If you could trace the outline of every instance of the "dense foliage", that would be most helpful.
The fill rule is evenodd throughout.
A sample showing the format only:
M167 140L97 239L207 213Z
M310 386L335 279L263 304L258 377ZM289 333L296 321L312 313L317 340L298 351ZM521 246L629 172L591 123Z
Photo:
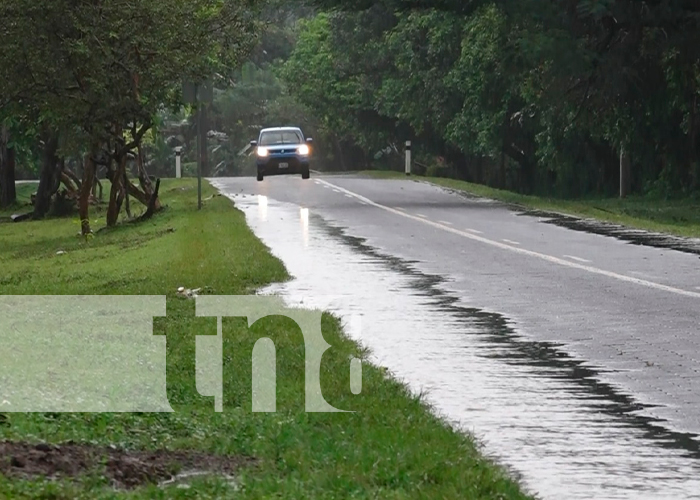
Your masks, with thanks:
M574 196L592 193L611 194L619 192L621 151L631 162L631 189L664 195L697 193L700 187L700 106L700 5L689 0L568 0L553 3L530 0L463 1L381 0L373 1L313 0L326 11L305 22L295 49L285 66L284 77L292 95L313 114L330 138L355 155L348 165L361 168L400 161L401 143L411 138L419 149L419 157L432 171L525 192Z
M103 169L104 177L112 181L108 222L114 224L122 201L128 193L146 204L157 203L157 193L147 172L141 148L144 137L157 124L157 117L164 109L181 107L182 80L226 82L255 45L259 28L256 12L256 0L138 0L102 0L90 1L58 0L4 0L0 5L0 36L3 40L3 49L0 53L0 114L6 143L30 143L38 150L42 162L34 215L40 217L46 214L60 184L79 198L84 233L90 233L87 210L99 168ZM134 186L125 174L128 162L136 163L140 186ZM82 175L76 176L71 167L74 163Z
M173 147L183 146L184 175L194 175L197 157L196 114L180 102L181 79L216 78L215 100L202 118L209 138L202 157L207 176L252 174L252 159L246 147L263 126L299 125L315 139L316 166L323 169L402 168L403 141L413 140L417 169L523 192L573 197L594 194L614 195L620 191L620 164L631 163L630 189L638 193L685 196L700 193L700 5L688 0L566 0L556 3L533 0L288 0L100 1L92 2L8 0L0 4L0 29L5 49L0 56L0 205L12 195L3 176L25 177L32 168L45 175L47 190L39 189L36 216L48 211L46 196L56 194L57 180L78 187L87 155L95 159L99 175L110 179L126 168L142 179L141 186L126 186L126 191L148 203L150 174L169 176L174 172Z

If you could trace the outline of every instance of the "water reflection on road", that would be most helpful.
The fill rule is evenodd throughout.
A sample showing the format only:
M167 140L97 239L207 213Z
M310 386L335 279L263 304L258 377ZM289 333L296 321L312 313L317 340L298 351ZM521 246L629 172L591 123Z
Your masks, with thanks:
M282 204L266 197L232 196L256 234L285 264L295 280L265 291L283 295L291 302L303 299L307 305L332 311L344 317L361 315L361 324L347 324L346 333L372 350L375 362L386 367L417 391L428 391L428 398L451 422L476 436L483 446L483 451L508 467L527 489L545 499L681 499L700 498L700 453L697 442L687 436L666 431L660 423L635 414L638 407L631 398L595 381L597 373L566 356L560 346L526 340L500 315L463 307L440 278L422 274L410 263L384 255L329 224L308 209Z

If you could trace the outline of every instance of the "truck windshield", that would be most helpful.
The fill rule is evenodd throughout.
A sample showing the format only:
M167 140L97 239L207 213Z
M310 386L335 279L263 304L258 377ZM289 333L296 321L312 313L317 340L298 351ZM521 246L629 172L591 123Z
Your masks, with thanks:
M298 144L304 141L301 136L297 131L275 131L273 132L264 132L261 136L259 143L262 146L267 146L283 144Z

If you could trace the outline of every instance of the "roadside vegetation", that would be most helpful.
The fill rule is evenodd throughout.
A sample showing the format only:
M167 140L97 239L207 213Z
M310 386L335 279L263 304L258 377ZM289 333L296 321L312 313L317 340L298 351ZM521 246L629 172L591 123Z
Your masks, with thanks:
M661 2L626 0L569 0L553 3L513 0L443 0L429 3L409 0L311 0L323 10L302 23L295 47L281 72L292 96L311 111L311 117L324 124L329 142L338 143L346 160L334 160L336 169L402 169L404 142L411 139L417 164L431 177L448 177L522 194L569 200L633 195L659 199L697 199L700 189L700 6L691 2Z
M379 368L363 362L363 390L357 397L350 392L349 356L365 359L366 353L343 335L339 319L325 313L323 320L323 337L333 346L324 357L321 374L324 397L336 407L356 411L349 414L315 414L304 412L304 345L301 333L291 320L280 317L265 318L249 329L244 320L224 321L224 331L231 334L224 347L225 392L224 413L215 413L212 400L198 396L194 383L195 335L216 332L215 318L194 318L194 301L176 294L180 286L213 294L248 294L270 283L290 278L282 265L250 231L241 212L205 182L203 209L197 211L196 182L189 180L164 180L161 190L168 200L166 208L148 222L124 224L97 232L95 238L81 238L77 218L0 224L2 285L3 294L167 294L167 317L154 320L154 334L166 335L168 342L168 397L176 413L76 414L0 413L0 442L27 443L26 451L14 446L12 455L0 457L0 496L8 498L163 498L163 488L151 483L170 477L152 466L155 462L170 467L178 452L200 452L198 468L226 457L232 464L233 482L212 470L212 476L188 479L189 490L167 485L169 498L219 498L234 494L241 498L452 498L529 499L497 466L482 458L473 440L453 430L432 413L430 407ZM268 335L277 346L278 397L276 414L251 413L250 359L255 340ZM83 446L82 454L112 444L132 460L87 463L92 469L80 468L74 446ZM44 471L50 470L54 459L55 472L64 473L57 482L28 474L39 463ZM60 451L43 455L35 445L61 445ZM104 220L93 226L106 227Z

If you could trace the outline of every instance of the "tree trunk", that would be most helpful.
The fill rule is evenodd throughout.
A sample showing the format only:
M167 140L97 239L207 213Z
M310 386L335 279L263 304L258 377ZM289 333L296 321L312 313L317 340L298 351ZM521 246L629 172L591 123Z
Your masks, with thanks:
M63 174L64 176L73 183L75 184L75 189L78 190L80 189L82 184L80 180L76 174L71 170L70 169L65 167L65 163L64 161ZM63 183L66 184L66 182Z
M143 190L143 196L134 195L141 202L145 205L148 205L154 192L153 183L152 185L151 179L146 170L142 149L140 143L137 148L138 153L137 156L137 160L140 184ZM156 197L156 210L160 210L161 206L159 199Z
M340 163L341 171L346 172L347 170L344 156L344 152L340 141L337 137L338 136L334 136L334 140L337 151L338 159L339 157Z
M35 200L33 218L38 219L44 218L49 211L51 204L51 199L58 188L56 181L57 177L60 178L62 165L59 159L56 155L58 148L58 137L54 134L49 134L45 140L39 183Z
M475 182L478 184L484 184L483 173L483 163L484 159L483 155L479 155L476 160L476 172L475 178L476 176Z
M15 152L13 147L7 147L10 139L8 127L4 126L0 129L0 208L8 207L16 202L15 169Z
M64 171L61 175L60 182L62 182L68 191L72 193L75 197L77 199L80 188L80 184L76 184L71 176ZM55 189L58 190L58 185Z
M126 187L128 180L126 168L125 169L122 181L123 189L123 194L125 202L125 210L128 218L131 219L132 216L130 208L130 199L128 191Z
M698 143L697 139L698 135L698 97L697 92L695 92L692 104L690 107L689 128L688 138L689 142L689 167L690 187L694 192L700 184L700 180L698 177Z
M140 220L145 220L151 218L156 211L156 203L158 199L158 195L160 186L160 179L157 179L155 188L150 200L147 206L146 212L141 216Z
M506 163L505 159L506 157L505 152L501 151L500 170L500 185L501 189L507 189Z
M630 186L631 164L629 156L627 149L623 146L620 153L620 198L626 198L630 193Z
M79 213L81 224L81 233L84 237L91 233L89 217L89 203L92 191L96 169L96 164L94 159L100 149L94 146L86 156L84 162L84 168L82 184L80 193L79 208Z
M150 196L142 191L135 185L127 179L126 182L126 187L127 193L137 199L141 203L146 206L147 206L150 200Z
M111 175L111 186L109 204L107 212L107 226L110 227L116 225L124 196L125 188L124 182L125 176L127 159L126 155L122 155L119 159L116 171Z

